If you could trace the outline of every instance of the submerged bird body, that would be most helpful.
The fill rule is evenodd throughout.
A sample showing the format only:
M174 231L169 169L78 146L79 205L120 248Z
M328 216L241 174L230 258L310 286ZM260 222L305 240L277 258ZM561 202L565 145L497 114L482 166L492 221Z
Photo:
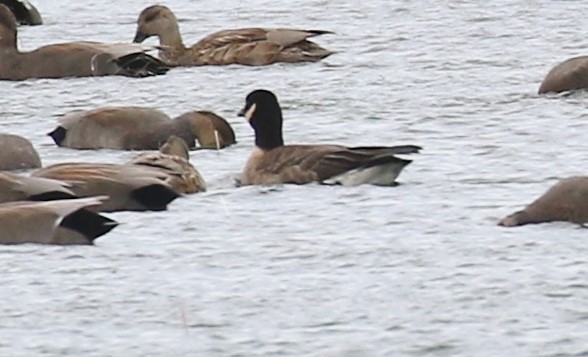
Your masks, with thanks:
M91 211L95 207L100 205L106 198L102 196L79 199L67 199L44 202L32 202L24 201L0 203L0 244L17 244L30 243L68 245L75 244L92 244L95 239L113 229L118 223L106 217Z
M0 134L0 170L18 170L36 168L41 167L41 160L37 152L34 148L30 141L20 136L9 134Z
M560 221L568 221L573 223L582 224L588 223L588 177L582 176L565 178L561 180L553 186L541 196L522 210L514 213L502 219L498 225L509 227L518 226L527 224Z
M17 47L17 29L15 17L6 6L0 4L0 79L7 80L23 80L31 78L53 78L119 75L134 77L142 77L163 74L170 68L160 60L147 54L145 48L134 44L110 44L95 42L77 42L54 44L41 47L29 52L20 52Z
M345 185L371 184L388 186L396 184L396 179L402 170L411 161L396 157L395 154L409 154L418 152L421 148L414 145L370 147L348 147L337 145L284 145L282 134L282 114L276 96L267 90L257 90L247 95L246 104L240 114L246 117L255 132L255 143L257 147L251 155L240 177L240 184L245 185L290 183L299 184L314 182Z
M234 29L218 31L203 38L190 48L186 48L183 43L175 15L169 8L159 5L154 5L143 10L139 17L134 42L141 42L151 36L158 36L160 41L160 58L170 65L175 66L221 65L238 64L255 66L272 64L278 62L316 62L334 53L308 40L308 38L324 34L331 34L329 31L314 30L249 28Z
M551 92L557 93L572 90L588 88L588 56L581 56L579 57L571 58L555 66L546 76L539 88L539 94Z

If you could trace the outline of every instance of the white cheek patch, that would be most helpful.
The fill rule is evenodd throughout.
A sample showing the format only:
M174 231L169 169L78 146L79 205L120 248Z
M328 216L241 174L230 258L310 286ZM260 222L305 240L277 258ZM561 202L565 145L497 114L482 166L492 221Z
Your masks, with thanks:
M248 121L250 121L256 109L256 104L254 103L245 113L245 115L244 115Z

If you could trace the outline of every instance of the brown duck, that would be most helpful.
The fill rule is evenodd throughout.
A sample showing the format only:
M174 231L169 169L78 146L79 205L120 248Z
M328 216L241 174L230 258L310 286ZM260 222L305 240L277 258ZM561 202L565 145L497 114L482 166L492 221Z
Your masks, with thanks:
M333 32L318 30L306 30L279 28L274 29L256 28L244 28L219 31L205 37L188 49L184 45L174 13L167 6L155 5L144 9L139 16L134 42L141 42L151 36L159 36L160 46L159 57L171 66L221 65L238 64L255 66L266 65L278 62L316 62L334 53L308 40L308 38Z
M276 184L285 183L302 184L317 182L325 184L351 185L370 184L386 186L395 185L397 176L412 161L399 158L394 155L417 153L421 148L415 145L368 147L346 147L338 145L285 145L282 135L282 113L277 98L272 92L265 90L256 90L247 95L245 107L239 114L246 117L255 132L255 150L251 155L240 177L240 185Z
M145 53L145 49L132 44L111 44L95 42L74 42L48 45L29 52L20 52L17 47L17 25L15 17L6 6L0 4L0 51L1 55L0 68L0 80L23 80L31 78L53 78L116 75L135 77L143 77L166 73L169 68L165 63L158 59Z

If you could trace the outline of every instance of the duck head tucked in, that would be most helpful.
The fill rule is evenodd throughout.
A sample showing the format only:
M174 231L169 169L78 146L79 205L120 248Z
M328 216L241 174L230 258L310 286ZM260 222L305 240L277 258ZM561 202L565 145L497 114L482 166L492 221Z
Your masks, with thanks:
M348 185L371 184L389 186L396 184L396 178L404 167L412 161L396 157L395 154L406 154L417 153L421 148L415 145L358 147L347 147L339 145L285 145L282 133L282 113L277 98L272 92L265 90L255 90L246 97L246 105L238 114L247 118L255 133L255 142L257 149L251 154L239 180L239 184L246 185L290 183L299 184L317 182L328 184Z
M198 171L189 161L189 149L185 142L182 138L172 135L160 149L159 152L149 152L141 153L130 161L130 164L147 166L160 171L165 174L165 182L167 183L178 192L188 194L206 191L206 183Z

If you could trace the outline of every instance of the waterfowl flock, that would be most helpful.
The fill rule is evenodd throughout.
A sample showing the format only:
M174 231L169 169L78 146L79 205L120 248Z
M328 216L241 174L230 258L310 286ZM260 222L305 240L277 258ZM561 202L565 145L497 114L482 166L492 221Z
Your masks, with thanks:
M158 109L148 107L122 106L71 112L61 117L53 131L48 134L58 146L71 149L158 150L139 153L128 162L106 163L65 162L43 167L40 157L28 139L6 133L0 136L0 244L36 243L45 244L93 244L94 240L115 228L118 223L100 213L119 211L164 211L175 199L206 191L207 184L200 173L190 162L190 150L201 149L220 150L237 142L234 130L225 119L211 111L199 110L188 112L173 119ZM326 30L307 30L284 28L247 28L224 30L207 35L190 47L185 47L175 14L166 6L156 5L145 8L138 17L136 33L132 43L71 42L48 45L24 53L17 48L17 30L19 25L37 25L43 22L37 10L26 0L0 1L0 79L16 81L38 78L60 78L117 75L136 77L165 75L172 68L182 66L231 65L263 66L279 62L292 63L317 62L335 53L310 40L314 37L334 33ZM420 145L372 146L350 147L332 144L287 144L284 139L282 110L276 94L265 88L247 93L240 115L246 118L254 133L254 147L237 180L238 185L318 184L348 186L366 184L394 187L402 170L412 161L408 158L423 150ZM588 223L588 177L571 177L561 181L527 207L502 219L498 224L507 227L554 221L568 221L579 224ZM539 94L588 88L588 56L571 58L553 68L540 85ZM140 44L152 35L159 39L158 47ZM28 174L10 172L15 170L29 170Z

